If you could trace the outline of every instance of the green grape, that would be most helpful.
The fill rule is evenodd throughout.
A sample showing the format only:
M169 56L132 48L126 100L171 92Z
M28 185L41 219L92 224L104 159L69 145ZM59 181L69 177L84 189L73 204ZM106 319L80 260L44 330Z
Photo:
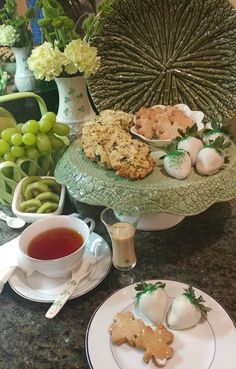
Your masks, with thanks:
M22 134L24 134L28 132L28 122L27 122L23 124L22 129Z
M25 123L18 123L16 129L17 127L17 132L22 133L22 128L24 124Z
M14 157L17 158L23 158L25 155L25 149L21 146L12 146L11 148L11 152Z
M53 126L53 132L58 135L61 136L67 136L69 134L70 130L69 126L67 124L61 123L55 123Z
M27 133L30 133L35 134L39 133L40 129L39 124L37 121L32 119L32 120L27 121Z
M46 117L44 116L39 122L40 131L43 133L46 133L50 131L53 126L53 122Z
M23 141L22 140L22 135L19 133L14 133L11 137L11 144L15 146L19 146L21 145Z
M9 152L11 147L10 147L9 143L2 139L0 139L0 155L2 155L8 152Z
M47 112L43 115L42 119L46 119L52 122L52 124L56 123L56 114L53 112Z
M17 133L17 128L13 127L9 128L7 128L2 131L1 133L1 137L2 139L10 144L11 142L11 136L15 133Z
M26 150L26 155L29 159L34 160L40 155L40 153L38 149L36 148L30 148Z
M52 148L50 140L48 136L44 133L39 133L37 136L37 147L41 153L48 153L52 151Z
M22 138L24 144L28 146L32 146L32 145L36 144L36 140L37 140L35 135L32 133L25 133Z
M4 160L7 161L15 161L15 157L13 156L11 152L8 152L4 154Z
M54 135L50 135L49 137L51 142L52 148L56 150L60 150L64 148L65 144L64 144L63 140L58 137Z

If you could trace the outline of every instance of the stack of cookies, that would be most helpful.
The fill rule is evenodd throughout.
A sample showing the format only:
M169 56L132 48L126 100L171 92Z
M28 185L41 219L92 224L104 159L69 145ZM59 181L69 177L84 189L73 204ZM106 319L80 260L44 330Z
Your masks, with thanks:
M148 139L152 139L171 140L179 136L179 129L181 129L184 133L188 127L190 128L194 125L194 121L190 118L177 106L156 106L149 108L141 107L139 111L135 115L135 127L137 132L141 135Z
M150 155L150 149L148 145L137 139L133 139L130 133L130 129L133 124L133 115L122 111L106 110L100 113L100 115L89 121L84 126L82 136L82 146L85 154L90 160L95 161L100 165L106 168L115 170L117 175L134 179L140 179L145 177L152 172L155 166L155 162Z

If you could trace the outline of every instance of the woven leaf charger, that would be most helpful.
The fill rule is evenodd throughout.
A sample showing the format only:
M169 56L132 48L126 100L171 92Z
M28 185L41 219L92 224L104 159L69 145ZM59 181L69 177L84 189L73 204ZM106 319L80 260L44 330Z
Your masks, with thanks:
M106 109L119 109L129 112L135 112L142 106L150 107L157 104L172 105L179 103L185 103L193 110L202 110L208 118L232 118L236 111L236 12L228 0L113 0L110 11L99 17L90 41L92 45L96 46L102 61L101 67L97 73L88 81L90 93L98 111Z

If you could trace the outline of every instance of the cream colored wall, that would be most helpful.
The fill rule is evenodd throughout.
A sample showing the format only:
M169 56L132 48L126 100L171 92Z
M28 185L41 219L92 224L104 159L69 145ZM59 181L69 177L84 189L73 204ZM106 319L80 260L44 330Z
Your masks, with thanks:
M236 8L236 0L229 0L234 7Z

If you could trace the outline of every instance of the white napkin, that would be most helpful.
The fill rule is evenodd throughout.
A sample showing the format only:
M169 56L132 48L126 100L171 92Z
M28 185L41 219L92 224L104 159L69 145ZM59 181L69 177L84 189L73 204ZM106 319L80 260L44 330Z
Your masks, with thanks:
M18 243L19 237L16 238L0 246L0 294L5 284L11 276L14 271L16 267L20 267L27 275L28 276L32 274L34 270L22 257L19 253L18 248Z

